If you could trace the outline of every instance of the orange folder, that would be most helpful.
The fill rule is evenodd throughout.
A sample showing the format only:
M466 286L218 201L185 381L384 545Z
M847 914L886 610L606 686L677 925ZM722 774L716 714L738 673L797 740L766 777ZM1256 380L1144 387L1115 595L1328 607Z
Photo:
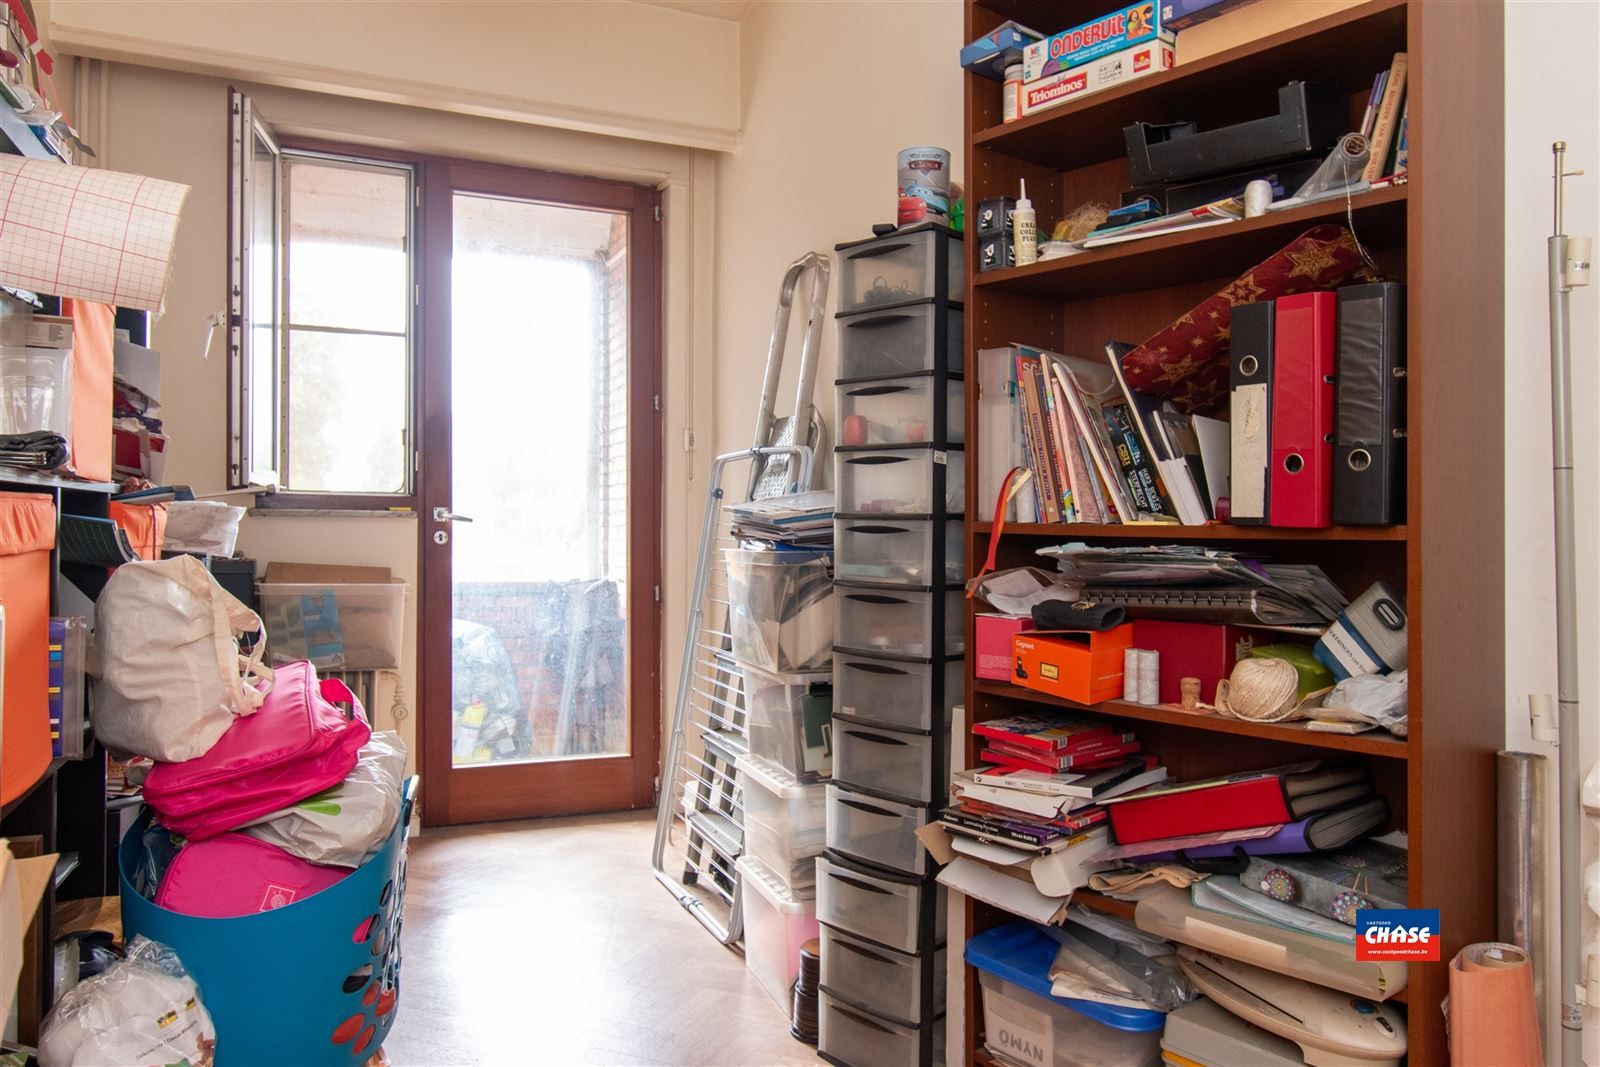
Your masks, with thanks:
M78 477L93 481L112 481L112 385L115 337L115 310L111 305L79 300L62 300L63 314L73 318L72 426L71 465Z
M146 504L110 502L108 516L126 533L133 548L140 558L147 561L160 560L168 511L166 503Z
M50 616L50 553L56 542L55 506L49 494L0 493L0 606L4 606L4 712L0 719L0 803L9 803L37 782L49 766L52 751L48 706L48 624Z

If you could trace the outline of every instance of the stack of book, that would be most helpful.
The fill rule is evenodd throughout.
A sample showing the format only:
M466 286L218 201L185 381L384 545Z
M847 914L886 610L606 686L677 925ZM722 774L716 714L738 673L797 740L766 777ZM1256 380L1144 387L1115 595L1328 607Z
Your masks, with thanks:
M951 804L940 811L940 825L954 836L987 844L983 857L1004 864L1022 863L1031 857L1051 856L1058 896L1086 883L1092 867L1086 860L1105 846L1107 813L1102 801L1165 780L1167 773L1153 756L1139 754L1140 744L1134 735L1102 722L1025 715L975 724L972 732L983 740L982 766L953 775Z
M1101 852L1100 858L1128 864L1225 858L1233 856L1295 854L1340 848L1378 829L1388 817L1388 806L1374 791L1366 768L1360 765L1312 762L1185 782L1165 782L1103 800L1116 844Z

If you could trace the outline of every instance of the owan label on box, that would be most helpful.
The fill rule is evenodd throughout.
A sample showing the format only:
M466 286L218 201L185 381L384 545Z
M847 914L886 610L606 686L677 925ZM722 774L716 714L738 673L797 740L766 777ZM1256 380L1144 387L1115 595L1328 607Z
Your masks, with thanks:
M1438 909L1357 909L1356 959L1360 961L1393 960L1439 962L1441 958L1440 913Z
M1165 34L1161 39L1108 55L1090 63L1023 85L1022 114L1027 115L1173 67L1175 61L1174 38Z

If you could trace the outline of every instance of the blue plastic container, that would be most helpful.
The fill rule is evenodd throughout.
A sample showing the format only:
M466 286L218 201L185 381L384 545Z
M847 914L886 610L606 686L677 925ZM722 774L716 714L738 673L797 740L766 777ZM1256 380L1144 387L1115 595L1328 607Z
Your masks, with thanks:
M406 839L417 785L415 777L406 781L399 819L381 850L348 877L324 891L279 909L235 918L195 918L158 907L134 889L129 874L140 866L145 852L143 836L152 814L146 808L119 846L122 919L127 938L140 934L171 947L197 983L217 1030L216 1067L360 1067L381 1047L397 1013Z
M1159 1044L1167 1013L1052 996L1049 972L1060 946L1046 933L1027 920L1017 920L969 938L964 959L980 971L983 977L986 1021L996 1007L988 1002L991 996L1014 998L1030 995L1045 1003L1032 1002L1026 1006L1042 1010L1051 1017L1053 1034L1036 1034L1024 1029L1012 1032L986 1024L986 1043L994 1044L1027 1062L1091 1064L1101 1067L1136 1067L1161 1061ZM1041 1055L1039 1050L1053 1047L1055 1056Z

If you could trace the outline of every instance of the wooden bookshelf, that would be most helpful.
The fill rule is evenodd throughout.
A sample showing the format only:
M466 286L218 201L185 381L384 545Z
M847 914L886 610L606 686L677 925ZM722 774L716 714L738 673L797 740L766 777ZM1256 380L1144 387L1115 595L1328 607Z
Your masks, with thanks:
M1295 78L1333 83L1348 95L1352 126L1362 113L1373 76L1400 50L1408 53L1410 167L1407 183L1248 220L1104 247L1047 263L978 274L975 242L968 242L966 325L967 380L976 382L976 351L1019 341L1097 359L1106 340L1141 341L1312 225L1346 221L1385 273L1408 284L1407 523L1393 527L1306 529L1007 523L997 549L1000 566L1041 565L1036 549L1069 540L1129 544L1189 543L1246 548L1289 561L1315 563L1352 596L1379 577L1405 589L1409 611L1410 734L1321 735L1294 724L1261 724L1115 701L1084 707L1004 683L967 679L967 715L976 722L1038 706L1060 706L1130 724L1180 779L1318 757L1363 760L1411 845L1411 905L1440 908L1446 961L1464 944L1495 937L1495 858L1482 835L1494 822L1494 755L1504 738L1503 319L1499 298L1503 255L1503 14L1497 5L1450 5L1411 0L1371 0L1364 4L1165 72L1002 126L997 83L964 72L968 204L1015 192L1025 178L1043 230L1084 202L1115 204L1129 184L1121 129L1132 122L1192 119L1206 129L1270 112L1278 87ZM1011 18L1047 34L1083 22L1117 6L1108 0L967 0L963 44ZM1410 1063L1446 1062L1441 1001L1447 990L1447 963L1413 965L1403 1004L1410 1005ZM977 499L982 457L976 390L967 396L968 574L990 554L992 500ZM947 1037L968 1064L984 1064L981 995L971 968L964 970L966 1032ZM980 931L1008 917L968 902L968 931ZM1126 903L1080 892L1082 903L1127 914ZM967 647L975 646L969 609Z

